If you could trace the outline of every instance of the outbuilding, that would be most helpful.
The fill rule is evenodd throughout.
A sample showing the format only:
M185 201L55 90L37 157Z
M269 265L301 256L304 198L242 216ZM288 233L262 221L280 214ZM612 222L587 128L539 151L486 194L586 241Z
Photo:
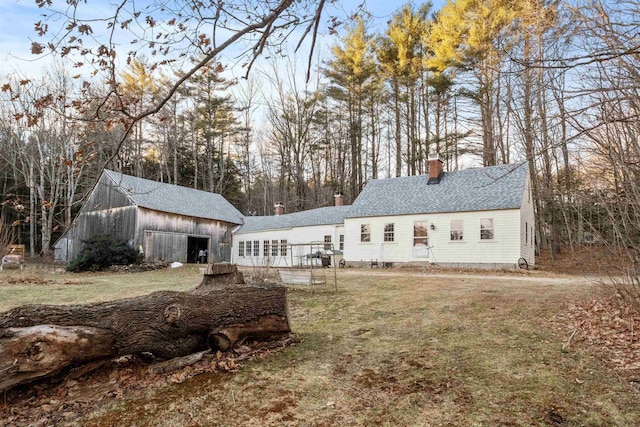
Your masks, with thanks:
M159 261L198 262L198 254L206 250L206 262L231 261L232 229L243 223L242 214L225 199L222 195L181 186L153 181L123 174L105 169L73 224L55 244L55 260L67 262L73 260L82 249L84 241L97 234L109 234L124 239L133 247L140 251L145 261Z

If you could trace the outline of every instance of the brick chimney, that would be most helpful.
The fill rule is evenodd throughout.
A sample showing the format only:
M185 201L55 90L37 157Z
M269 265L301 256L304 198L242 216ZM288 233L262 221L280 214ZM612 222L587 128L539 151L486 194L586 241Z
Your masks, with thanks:
M344 197L342 193L340 192L335 192L334 195L334 205L337 206L344 206Z
M438 154L429 154L428 159L429 175L429 179L428 184L438 184L442 176L443 170L443 161L440 159Z
M276 202L274 206L275 210L275 214L276 216L283 215L284 213L285 207L283 203L281 202Z

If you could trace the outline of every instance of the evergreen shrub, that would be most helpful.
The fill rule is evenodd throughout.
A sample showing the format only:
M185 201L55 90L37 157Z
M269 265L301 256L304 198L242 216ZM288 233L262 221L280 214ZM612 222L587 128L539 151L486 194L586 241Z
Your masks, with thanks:
M92 271L99 271L114 265L128 265L136 262L137 256L136 250L128 245L127 241L105 234L99 234L83 242L85 245L78 255L67 267L67 271L73 272Z

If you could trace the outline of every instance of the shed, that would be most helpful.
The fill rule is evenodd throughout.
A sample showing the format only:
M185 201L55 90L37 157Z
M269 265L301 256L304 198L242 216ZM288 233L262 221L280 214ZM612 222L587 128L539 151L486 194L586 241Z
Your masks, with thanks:
M242 214L221 195L196 189L139 178L108 170L104 170L70 229L55 243L55 260L68 262L76 257L82 248L84 241L97 234L110 234L128 241L131 246L142 250L145 261L166 261L197 262L198 251L207 250L208 262L231 261L231 229L243 223Z

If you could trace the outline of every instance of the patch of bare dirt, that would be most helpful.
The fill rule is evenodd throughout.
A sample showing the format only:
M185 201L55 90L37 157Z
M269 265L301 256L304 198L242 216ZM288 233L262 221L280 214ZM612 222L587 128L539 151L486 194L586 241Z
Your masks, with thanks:
M10 277L0 277L0 284L11 285L54 285L58 283L55 280L32 276L18 277L8 276Z
M266 357L272 353L299 342L294 336L275 341L242 345L225 353L207 353L196 363L167 372L156 364L137 356L123 357L109 361L96 362L92 365L87 365L68 372L62 377L16 388L6 392L0 402L0 425L7 427L30 426L50 426L69 420L76 419L106 403L162 387L168 384L179 384L200 374L234 372L240 369L242 361Z
M52 279L46 279L41 277L31 276L19 277L21 276L10 276L8 277L0 277L0 285L40 285L44 286L59 285L80 285L88 283L80 280L73 280L67 279L60 281Z
M114 273L134 273L152 271L158 270L165 269L169 267L170 263L163 261L156 262L152 262L139 264L123 265L115 265L111 266L104 271Z

